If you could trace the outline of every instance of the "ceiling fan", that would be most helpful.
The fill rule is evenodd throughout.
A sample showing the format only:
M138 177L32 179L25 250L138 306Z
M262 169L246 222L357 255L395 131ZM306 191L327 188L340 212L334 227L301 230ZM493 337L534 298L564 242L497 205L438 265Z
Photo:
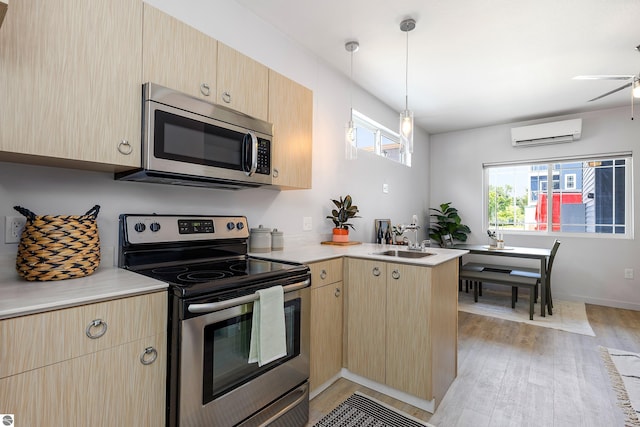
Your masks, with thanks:
M612 94L627 88L632 87L632 97L636 98L640 98L640 74L636 75L593 75L577 76L572 79L579 80L617 80L628 81L625 84L615 89L589 100L588 102L595 101ZM634 48L640 52L640 44Z

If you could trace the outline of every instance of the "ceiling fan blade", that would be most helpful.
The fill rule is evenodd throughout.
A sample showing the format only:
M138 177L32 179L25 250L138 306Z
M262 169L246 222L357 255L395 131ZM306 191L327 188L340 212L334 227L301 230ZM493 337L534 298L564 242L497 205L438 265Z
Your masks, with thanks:
M636 76L632 75L585 75L583 76L577 76L573 77L573 79L578 80L627 80L632 78Z
M613 90L599 96L588 101L589 102L597 100L622 90L626 88L631 87L632 83L633 82L630 82Z

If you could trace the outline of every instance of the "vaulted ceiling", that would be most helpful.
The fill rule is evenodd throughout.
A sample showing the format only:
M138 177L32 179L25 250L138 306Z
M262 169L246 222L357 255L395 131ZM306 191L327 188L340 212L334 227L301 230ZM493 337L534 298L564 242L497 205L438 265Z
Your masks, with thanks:
M431 0L235 0L308 49L346 75L350 75L350 54L344 49L345 41L357 40L361 48L354 56L353 78L356 83L398 111L404 109L406 34L400 30L400 22L408 16L416 20L416 28L409 33L409 61L408 80L409 104L418 124L430 133L437 133L628 105L631 117L631 89L623 90L597 101L589 100L623 85L625 81L571 79L579 75L637 75L640 71L640 53L634 48L640 44L640 0L461 0L453 1Z

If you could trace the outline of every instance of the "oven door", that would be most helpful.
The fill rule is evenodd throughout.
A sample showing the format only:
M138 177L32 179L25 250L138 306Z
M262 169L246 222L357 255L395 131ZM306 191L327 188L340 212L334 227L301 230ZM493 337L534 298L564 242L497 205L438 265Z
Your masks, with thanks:
M178 417L180 426L200 426L204 425L227 426L235 425L252 416L298 387L309 378L309 287L285 293L284 299L287 351L287 355L259 368L257 363L248 363L253 302L243 303L188 319L181 322L179 393ZM192 311L206 311L196 306ZM297 288L294 284L284 288Z

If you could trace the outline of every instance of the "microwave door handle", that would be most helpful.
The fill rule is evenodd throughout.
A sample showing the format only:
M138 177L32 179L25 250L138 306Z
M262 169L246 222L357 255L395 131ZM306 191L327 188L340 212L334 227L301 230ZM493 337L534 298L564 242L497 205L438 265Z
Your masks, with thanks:
M247 176L253 175L257 169L257 161L258 145L258 141L256 135L252 132L248 132L243 139L243 153L245 154L245 158L243 162L243 168ZM250 148L251 152L250 161L247 161L246 155L247 153L247 143L251 144ZM247 171L247 166L249 167Z

